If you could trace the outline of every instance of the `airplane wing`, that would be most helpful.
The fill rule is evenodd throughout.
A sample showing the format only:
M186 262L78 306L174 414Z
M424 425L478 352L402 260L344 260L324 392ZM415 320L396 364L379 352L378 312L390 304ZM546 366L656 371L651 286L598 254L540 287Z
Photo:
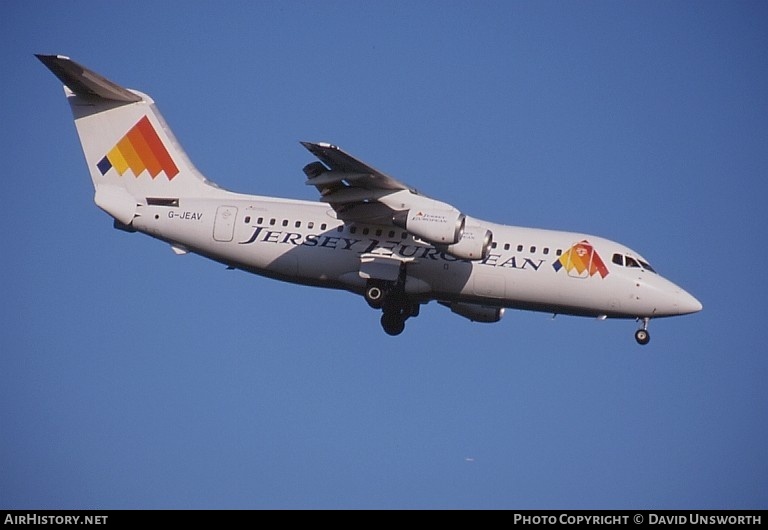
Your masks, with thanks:
M324 163L326 167L311 164L304 169L309 179L306 184L315 185L321 191L328 188L347 187L374 190L415 190L353 157L338 147L327 143L319 143L301 142L303 146Z
M302 142L304 146L321 161L308 164L303 170L308 178L306 184L315 186L321 194L321 201L327 202L336 212L338 218L344 221L397 227L405 229L416 237L433 244L462 259L474 260L483 259L488 255L492 242L492 233L484 228L467 224L469 218L452 205L422 195L418 191L375 169L331 144ZM379 270L390 265L380 263L380 257L374 257L374 269Z
M336 146L326 143L301 142L301 144L321 161L307 164L303 170L308 178L305 184L315 186L321 195L320 201L329 203L336 211L340 219L351 222L385 224L392 224L394 214L416 208L424 208L435 207L436 202L422 195L415 189L357 159ZM445 209L454 209L449 205L440 202L438 208Z

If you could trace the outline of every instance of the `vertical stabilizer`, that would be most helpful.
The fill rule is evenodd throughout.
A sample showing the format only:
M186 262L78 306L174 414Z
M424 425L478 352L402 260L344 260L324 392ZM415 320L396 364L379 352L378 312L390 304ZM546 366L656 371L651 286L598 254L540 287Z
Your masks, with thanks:
M206 180L193 165L181 147L150 97L140 92L122 87L64 56L56 55L36 55L64 84L65 94L73 112L76 127L95 189L97 205L122 222L131 219L137 204L143 204L147 197L211 197L223 192Z

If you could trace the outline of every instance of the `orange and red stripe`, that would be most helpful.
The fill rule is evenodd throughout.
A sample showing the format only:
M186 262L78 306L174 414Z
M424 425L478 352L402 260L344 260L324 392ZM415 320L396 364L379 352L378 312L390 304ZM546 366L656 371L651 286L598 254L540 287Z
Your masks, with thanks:
M132 127L126 134L107 154L97 165L103 176L110 169L114 167L122 177L129 168L136 178L146 169L153 179L163 170L170 181L180 172L146 115Z

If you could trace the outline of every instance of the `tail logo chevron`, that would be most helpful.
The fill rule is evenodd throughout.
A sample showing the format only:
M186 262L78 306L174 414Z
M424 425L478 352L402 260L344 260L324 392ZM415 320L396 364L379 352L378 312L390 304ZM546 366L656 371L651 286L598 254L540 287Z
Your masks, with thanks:
M553 263L553 268L558 272L561 268L565 268L569 276L582 277L591 277L598 273L604 279L610 272L599 255L591 244L586 240L575 244L569 249L561 255L559 259Z
M143 171L147 170L153 179L163 170L170 181L180 172L148 118L144 115L117 143L96 165L103 176L111 169L115 168L121 177L129 168L137 179Z

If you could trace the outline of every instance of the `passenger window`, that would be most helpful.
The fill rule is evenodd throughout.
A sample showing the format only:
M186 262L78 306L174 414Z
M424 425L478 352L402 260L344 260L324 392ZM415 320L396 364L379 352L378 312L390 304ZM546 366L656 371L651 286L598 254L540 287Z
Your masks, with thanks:
M623 255L616 253L614 253L612 258L612 262L620 266L624 266L623 257Z
M401 235L401 239L405 240L407 238L407 234L406 232L402 232Z
M257 224L262 224L264 219L262 218L264 217L259 217L257 220Z
M493 248L491 249L496 249L497 247L497 243L495 242L493 242L491 246Z
M561 256L562 254L562 249L557 249L556 254L557 256Z
M269 223L271 225L275 225L276 221L276 219L272 218Z
M322 224L321 225L321 230L326 230L327 226L328 225L324 223Z
M355 234L357 230L357 227L355 226L351 226L349 231L351 235L352 234Z
M282 225L283 227L287 227L288 225L288 220L286 219L282 221Z
M337 232L342 232L343 230L343 225L339 225L338 227L337 225Z
M368 235L369 233L369 227L368 229L367 227L362 230L363 235Z
M390 231L388 235L388 237L392 238L395 237L395 231Z
M549 248L547 247L546 246L543 250L543 254L546 255L550 254L549 253Z
M536 252L536 248L535 246L531 246L530 249L530 253L534 253Z
M301 221L297 221L296 220L295 225L296 228L300 228L301 224Z
M504 250L508 250L510 249L510 245L509 243L505 243L504 246Z
M376 237L377 236L381 236L382 235L382 231L381 229L377 229L375 232Z
M314 227L314 222L310 222L312 221L308 222L307 226L309 229L313 229Z
M522 246L524 245L518 245L517 247L517 251L520 252L522 252L524 247Z
M250 223L251 218L249 217L251 216L247 216L244 218L244 222L247 223L245 224Z

